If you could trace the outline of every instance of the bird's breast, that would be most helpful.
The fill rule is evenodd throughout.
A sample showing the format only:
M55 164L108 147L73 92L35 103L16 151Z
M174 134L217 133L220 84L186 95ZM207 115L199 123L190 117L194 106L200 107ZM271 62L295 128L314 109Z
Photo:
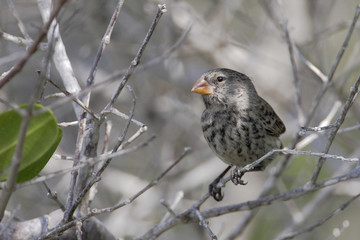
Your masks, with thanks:
M232 108L225 108L223 109L207 109L203 112L201 120L204 136L210 147L217 155L221 159L228 164L240 166L244 166L256 160L275 147L267 143L272 141L267 141L267 137L264 129L260 122L252 115L250 110L236 110Z

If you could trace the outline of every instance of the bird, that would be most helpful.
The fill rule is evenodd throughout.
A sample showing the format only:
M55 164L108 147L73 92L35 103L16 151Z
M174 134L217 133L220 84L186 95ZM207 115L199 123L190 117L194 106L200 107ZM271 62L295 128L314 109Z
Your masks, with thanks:
M236 176L236 170L249 164L254 162L273 149L278 149L282 148L282 143L279 136L285 132L286 128L283 122L268 102L259 96L251 79L246 75L237 71L225 68L218 68L205 72L194 84L191 91L201 95L206 108L201 115L201 125L204 136L209 146L218 157L229 166L209 185L209 193L215 200L220 201L224 198L220 188L217 186L220 180L232 166L236 167L233 173L232 179L235 184L247 184L241 180L243 172ZM255 166L249 171L262 171L277 155L272 155Z

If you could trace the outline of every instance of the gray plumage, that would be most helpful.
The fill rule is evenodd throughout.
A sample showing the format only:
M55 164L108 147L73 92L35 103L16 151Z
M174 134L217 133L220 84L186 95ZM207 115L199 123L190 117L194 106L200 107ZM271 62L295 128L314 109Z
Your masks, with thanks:
M229 69L219 68L204 73L194 86L193 91L200 88L199 83L208 92L201 93L205 104L205 109L202 114L201 121L204 136L210 147L222 161L230 165L242 167L258 159L271 150L281 148L282 146L279 136L286 131L284 124L269 104L257 94L256 90L250 78L243 74ZM274 157L273 155L253 170L263 170Z

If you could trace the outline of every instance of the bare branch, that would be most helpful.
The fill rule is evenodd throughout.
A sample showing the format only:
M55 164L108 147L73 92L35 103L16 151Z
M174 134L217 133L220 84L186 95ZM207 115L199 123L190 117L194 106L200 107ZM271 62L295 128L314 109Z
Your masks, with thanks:
M51 173L38 177L31 179L31 180L16 184L16 189L35 184L36 183L42 182L67 173L81 168L85 166L92 165L94 165L102 161L105 161L111 158L112 158L124 155L137 150L148 145L150 141L151 141L155 138L153 137L139 144L117 152L112 154L107 155L107 154L102 155L92 158L88 158L84 157L84 158L79 160L79 164L70 168L61 170ZM0 186L1 190L3 187L4 189L5 183L1 183Z
M66 122L58 123L58 126L62 128L74 126L77 126L79 122L77 121L73 121L71 122Z
M31 39L30 36L27 31L24 24L21 19L18 12L17 11L12 0L7 0L9 8L13 15L16 19L18 23L18 26L22 34L27 40Z
M77 95L73 95L69 92L63 89L50 79L48 79L48 83L49 82L66 96L70 96L73 102L77 104L83 110L92 116L94 119L99 121L100 119L100 117L89 108L81 101L75 96Z
M304 121L304 116L303 112L301 108L301 102L300 87L300 83L298 78L298 74L295 60L293 52L293 46L295 45L292 38L289 33L287 26L287 22L283 22L283 31L285 35L286 42L287 42L290 59L291 66L292 68L293 82L295 89L295 103L297 111L298 117L298 121L299 125L302 125Z
M200 225L204 227L206 231L212 240L217 240L217 237L212 231L208 225L207 221L204 218L201 213L198 209L194 209L194 211L200 222Z
M127 115L114 108L110 108L108 112L120 117L126 120L130 119L130 117ZM137 126L141 127L145 126L145 124L139 121L132 118L131 118L131 122L136 124Z
M183 198L184 196L184 192L182 191L178 191L175 196L175 199L172 205L170 207L163 198L162 200L161 198L160 202L168 211L164 216L160 222L162 223L166 221L170 216L170 215L175 216L176 216L176 214L173 210Z
M188 147L186 147L183 152L176 161L172 164L163 172L156 178L153 180L146 186L138 192L131 197L111 207L102 209L92 209L91 213L87 214L87 215L80 218L79 219L70 221L67 223L62 224L51 230L39 238L39 240L46 239L48 239L55 235L60 233L74 226L76 222L80 220L82 222L89 218L100 214L114 211L131 203L148 190L154 186L157 185L160 180L173 168L192 150Z
M308 125L310 120L315 112L328 88L332 85L332 80L336 69L340 61L347 46L354 29L360 13L360 6L358 5L355 12L353 20L349 28L348 32L344 41L339 51L330 71L327 78L328 81L324 84L322 88L317 95L309 111L308 118L308 122L306 122L306 126Z
M49 19L49 20L44 26L34 42L28 49L24 57L8 72L3 76L0 77L0 89L18 73L20 72L26 63L30 58L37 50L37 48L40 43L47 33L50 27L52 22L55 18L61 9L63 5L68 1L66 0L59 0L57 6L52 13Z
M352 21L345 39L338 53L330 71L328 75L328 80L329 82L333 80L332 79L336 70L345 51L347 47L350 40L350 38L354 30L360 14L360 6L359 4L356 8L356 10Z
M330 134L328 138L328 142L325 148L324 153L328 153L328 152L337 133L337 132L344 121L346 116L348 112L351 107L355 97L357 96L357 92L359 91L360 77L359 75L358 78L355 83L353 87L352 87L348 98L344 105L341 113L339 117L336 122L337 126L331 130ZM325 159L324 158L320 158L309 184L314 184L316 181L319 175L321 169L325 161ZM356 8L358 9L360 13L360 7Z
M54 200L62 211L66 210L65 209L64 205L63 205L59 199L58 200L57 194L56 192L52 192L50 188L48 186L44 180L43 184L47 191L47 197L50 199ZM1 237L1 233L0 235Z
M305 58L297 47L296 44L293 44L293 47L300 59L310 70L318 76L320 80L324 83L328 82L328 78L323 72L307 59Z
M340 134L355 130L359 129L360 128L360 124L359 124L349 127L338 130L338 134Z
M130 65L123 77L116 91L107 105L103 111L106 110L110 109L113 105L115 101L120 94L123 88L140 62L140 60L145 49L162 15L166 12L166 8L165 4L161 5L159 3L158 7L158 11L146 35L144 40L137 53L134 59L132 60Z
M107 159L99 169L94 175L93 177L82 190L79 194L74 202L68 211L69 211L69 215L72 216L72 215L84 197L94 184L98 182L101 176L101 175L109 165L113 158L111 157L107 157ZM128 140L126 145L123 142L125 138L127 132L132 118L134 114L136 102L136 97L131 87L128 87L131 92L133 95L133 103L132 107L130 111L130 116L125 127L124 126L123 132L119 139L117 144L113 147L112 154L114 154L119 150L121 150L125 148L125 146L130 143L138 137L148 129L143 127L142 127L135 133L133 138Z
M26 114L22 116L22 119L17 142L15 147L15 151L13 154L8 177L5 183L0 196L0 219L2 219L7 205L10 197L15 187L16 181L20 167L21 161L22 161L25 142L27 131L31 120L34 116L34 106L36 102L40 99L42 93L43 87L46 82L46 77L43 73L39 76L39 80L33 95L31 101L26 110ZM49 51L45 58L45 64L44 69L49 69L49 59L51 55L51 51ZM36 48L33 50L36 51Z
M119 14L124 2L124 0L119 0L116 6L108 26L104 35L101 42L96 55L89 75L87 79L87 87L93 85L96 72L98 64L101 58L102 54L105 49L106 45L110 44L110 41L113 30ZM87 97L89 101L90 93L90 91ZM83 101L85 102L87 106L88 105L88 101Z
M2 38L8 41L16 44L20 46L27 47L31 46L32 43L33 45L33 40L31 39L25 39L21 37L15 36L11 34L4 32L0 30L0 38ZM48 49L48 45L49 44L43 42L39 43L38 48L41 51L45 51Z
M172 216L176 216L176 214L168 204L165 200L166 199L160 199L160 201L161 205L162 205L167 209L168 213L172 215ZM163 220L162 221L163 223Z
M77 79L76 78L70 61L65 48L59 29L59 24L55 18L50 27L54 30L52 31L54 32L46 34L49 42L53 38L54 50L53 48L54 53L52 56L53 62L59 74L67 92L71 93L75 93L80 91L81 89ZM47 22L50 17L50 13L52 8L52 1L46 0L37 0L38 6L43 22ZM74 110L78 119L80 118L81 110L79 106L73 103Z
M353 197L347 201L338 208L330 213L329 215L323 218L317 222L311 225L310 225L302 230L296 232L285 234L279 238L276 239L278 240L283 240L292 239L297 236L307 232L309 232L320 226L330 219L338 214L345 209L355 200L359 197L360 197L360 194L357 194L357 195Z

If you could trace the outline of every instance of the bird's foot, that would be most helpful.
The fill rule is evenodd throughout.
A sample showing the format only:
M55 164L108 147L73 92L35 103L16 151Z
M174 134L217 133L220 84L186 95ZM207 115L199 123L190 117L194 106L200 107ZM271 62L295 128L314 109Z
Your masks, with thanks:
M220 201L222 200L224 196L222 192L221 191L221 187L218 187L218 183L219 183L221 178L216 178L209 186L209 192L210 196L212 196L216 201Z
M247 182L241 179L245 173L245 172L240 171L240 169L236 167L231 173L231 181L236 185L240 184L241 185L246 185L247 183Z

